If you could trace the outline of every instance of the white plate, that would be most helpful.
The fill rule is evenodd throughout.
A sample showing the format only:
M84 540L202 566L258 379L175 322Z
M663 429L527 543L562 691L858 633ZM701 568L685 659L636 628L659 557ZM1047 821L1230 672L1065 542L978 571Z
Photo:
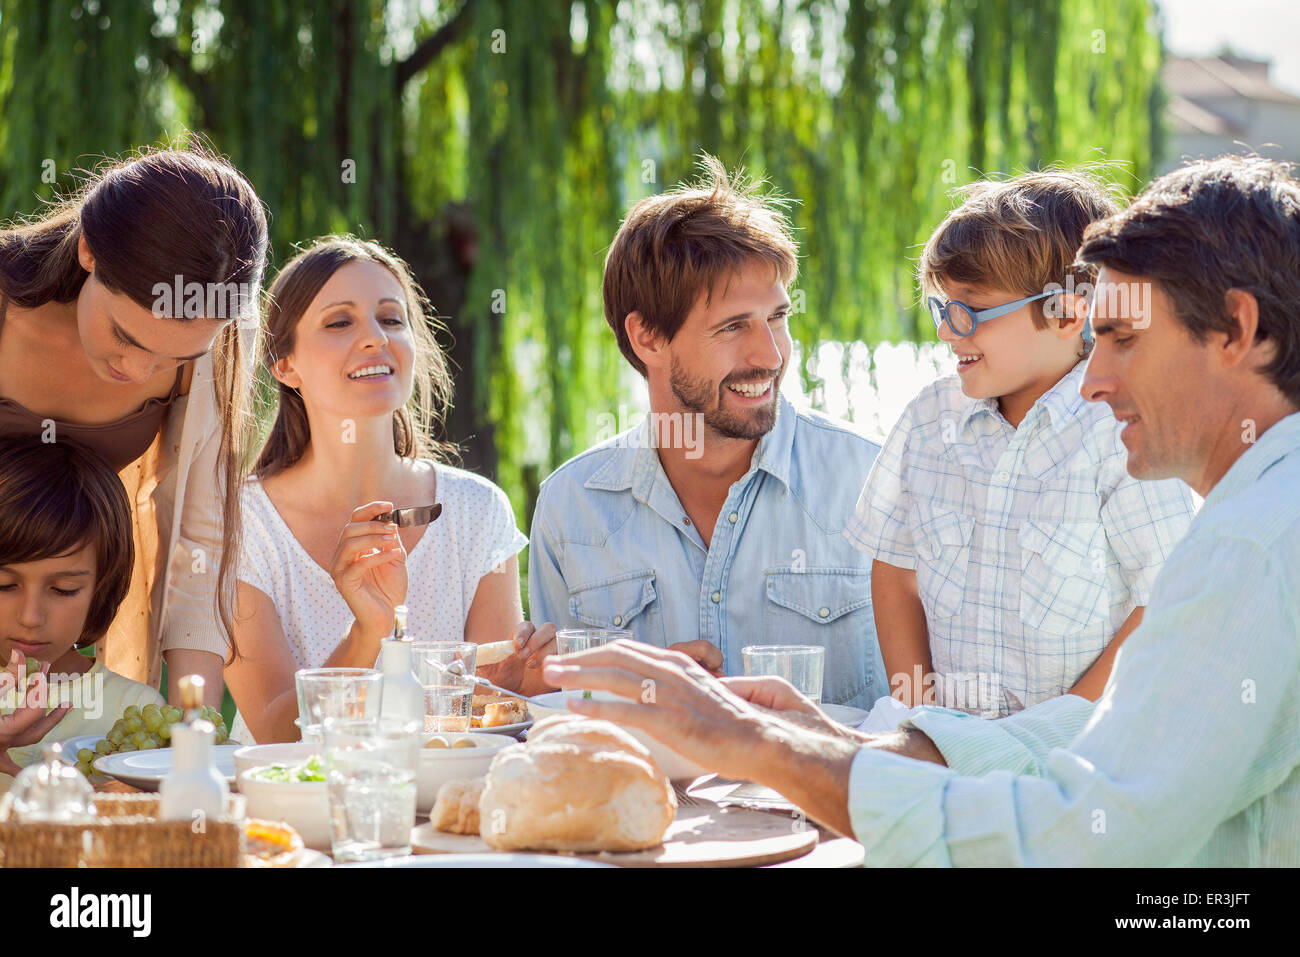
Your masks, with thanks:
M328 868L333 866L331 858L327 855L321 852L307 848L304 848L295 867L298 868Z
M170 747L150 750L121 752L97 758L92 765L98 772L145 791L156 791L171 769L173 758L173 751ZM233 743L212 747L211 752L214 765L232 786L235 781L234 754L242 745Z
M531 727L535 723L534 718L530 717L524 721L507 725L491 727L480 727L471 729L473 733L503 734L515 736Z
M95 743L106 736L102 734L86 734L73 737L61 742L64 756L71 761L75 762L77 752L84 747L93 751Z
M378 861L335 864L336 867L380 868L584 868L592 867L607 868L616 866L585 859L556 855L502 853L484 854L432 854L390 858Z
M87 734L73 737L61 742L64 757L75 764L77 752L83 747L94 751L94 745L106 736L101 734ZM99 774L91 774L88 779L93 784L101 784L111 780L106 776Z
M851 706L832 704L823 704L819 706L826 715L836 722L855 728L867 718L869 711Z

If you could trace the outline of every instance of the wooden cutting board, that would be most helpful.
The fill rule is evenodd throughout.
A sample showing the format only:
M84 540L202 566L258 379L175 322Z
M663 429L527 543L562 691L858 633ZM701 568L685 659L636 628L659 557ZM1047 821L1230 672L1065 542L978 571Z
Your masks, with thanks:
M758 866L792 859L808 853L818 844L818 829L800 817L711 805L679 808L662 844L649 850L633 852L608 852L574 855L599 862L631 867L731 867ZM412 848L414 853L493 853L492 849L480 836L453 834L436 830L427 822L412 831Z

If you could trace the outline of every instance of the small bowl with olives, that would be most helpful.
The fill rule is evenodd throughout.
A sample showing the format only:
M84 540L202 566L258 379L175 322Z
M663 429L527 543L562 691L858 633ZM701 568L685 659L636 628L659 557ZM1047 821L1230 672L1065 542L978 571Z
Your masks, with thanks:
M518 743L513 738L498 734L454 732L425 733L422 737L417 782L417 813L427 814L434 804L439 788L449 780L485 776L496 754L505 748Z

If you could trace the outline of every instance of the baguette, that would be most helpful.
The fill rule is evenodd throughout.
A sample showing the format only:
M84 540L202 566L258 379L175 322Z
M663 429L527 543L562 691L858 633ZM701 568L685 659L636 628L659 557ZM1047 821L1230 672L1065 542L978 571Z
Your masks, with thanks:
M515 653L516 649L513 639L479 644L476 654L476 667L481 667L496 664L508 658Z

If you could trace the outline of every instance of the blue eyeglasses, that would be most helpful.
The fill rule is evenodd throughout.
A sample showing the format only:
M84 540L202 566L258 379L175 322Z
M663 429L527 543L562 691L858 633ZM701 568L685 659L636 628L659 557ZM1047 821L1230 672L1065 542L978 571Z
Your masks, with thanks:
M963 302L952 300L945 304L936 297L929 297L928 304L931 316L937 331L945 321L954 334L963 338L971 336L980 324L1012 312L1029 303L1055 295L1064 290L1059 289L1038 294L977 312Z

